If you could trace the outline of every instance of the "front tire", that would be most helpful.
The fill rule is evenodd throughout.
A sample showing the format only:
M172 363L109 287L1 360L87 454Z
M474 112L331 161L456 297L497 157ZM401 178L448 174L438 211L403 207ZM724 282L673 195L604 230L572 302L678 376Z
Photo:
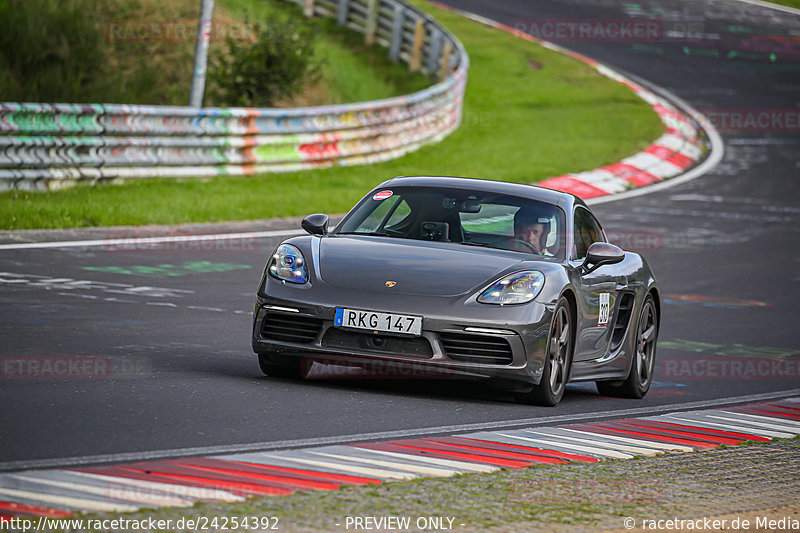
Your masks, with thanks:
M258 356L259 365L262 373L270 377L289 379L302 379L307 376L313 363L301 357L295 357L279 356L275 354L259 353Z
M655 367L655 362L658 332L658 317L655 302L651 294L647 294L636 327L636 341L635 352L628 377L622 382L595 382L600 395L639 399L644 398L652 383Z
M569 378L569 371L572 360L574 345L574 337L573 332L574 322L568 301L563 297L559 299L554 313L547 344L545 362L540 383L534 386L530 393L518 396L518 400L524 403L545 406L555 406L561 401Z

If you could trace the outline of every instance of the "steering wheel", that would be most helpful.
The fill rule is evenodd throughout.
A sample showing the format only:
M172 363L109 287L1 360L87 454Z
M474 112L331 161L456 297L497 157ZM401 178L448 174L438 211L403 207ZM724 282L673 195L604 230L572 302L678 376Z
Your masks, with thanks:
M520 250L517 244L521 244L525 246L530 252L538 255L542 254L531 243L525 240L515 238L511 240L511 249L518 251L526 251L524 250Z

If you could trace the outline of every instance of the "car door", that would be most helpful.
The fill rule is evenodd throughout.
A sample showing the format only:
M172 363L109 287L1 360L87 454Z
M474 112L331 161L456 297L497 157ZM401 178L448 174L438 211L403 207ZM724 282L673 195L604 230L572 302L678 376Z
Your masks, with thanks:
M606 355L610 343L613 327L613 315L618 296L627 282L624 276L619 276L617 269L612 266L602 266L588 273L580 267L586 256L589 246L595 242L607 242L602 227L590 211L582 206L575 206L572 263L579 273L577 290L578 308L578 319L581 325L576 339L574 355L574 361L587 361L601 358Z

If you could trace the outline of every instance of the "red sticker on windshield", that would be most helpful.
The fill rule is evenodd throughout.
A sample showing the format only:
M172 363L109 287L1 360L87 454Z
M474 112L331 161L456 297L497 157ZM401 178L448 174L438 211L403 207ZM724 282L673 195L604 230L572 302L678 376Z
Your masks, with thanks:
M393 194L394 193L390 190L385 190L375 194L372 199L378 201L384 200L392 196Z

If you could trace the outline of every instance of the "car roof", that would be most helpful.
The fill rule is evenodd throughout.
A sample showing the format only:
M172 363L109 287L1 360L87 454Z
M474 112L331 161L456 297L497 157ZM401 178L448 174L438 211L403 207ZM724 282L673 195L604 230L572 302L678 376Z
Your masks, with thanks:
M568 210L575 204L586 205L581 199L571 194L544 188L533 185L476 178L441 176L402 176L393 178L382 183L376 188L383 188L397 186L406 186L435 187L465 189L470 189L485 192L517 196L537 200L556 205Z

